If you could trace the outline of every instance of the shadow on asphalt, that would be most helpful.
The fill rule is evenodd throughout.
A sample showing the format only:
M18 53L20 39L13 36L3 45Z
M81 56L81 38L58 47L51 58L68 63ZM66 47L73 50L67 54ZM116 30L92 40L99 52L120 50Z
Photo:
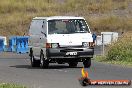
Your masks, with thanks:
M80 66L76 67L70 67L66 65L51 65L47 68L37 67L32 67L29 65L16 65L14 66L8 66L11 67L20 68L33 69L61 69L74 68L81 68L83 67L78 67Z

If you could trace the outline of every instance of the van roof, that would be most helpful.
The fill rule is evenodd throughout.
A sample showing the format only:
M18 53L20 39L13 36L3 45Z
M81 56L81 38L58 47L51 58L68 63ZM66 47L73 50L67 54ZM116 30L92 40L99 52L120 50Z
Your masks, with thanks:
M83 17L79 17L71 16L51 16L49 17L34 17L33 19L39 20L40 19L52 20L55 19L85 19Z

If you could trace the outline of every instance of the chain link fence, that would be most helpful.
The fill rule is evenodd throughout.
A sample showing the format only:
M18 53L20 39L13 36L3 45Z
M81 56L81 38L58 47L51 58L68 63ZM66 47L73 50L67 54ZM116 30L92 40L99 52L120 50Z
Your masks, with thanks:
M108 45L112 44L112 42L118 42L118 39L122 38L122 37L121 33L119 36L119 33L115 32L101 32L101 34L97 36L96 43L95 50L94 54L95 52L95 55L105 55L105 49L106 49Z
M120 34L116 32L101 32L101 33L98 37L97 35L95 50L95 55L105 55L106 54L106 50L108 46L112 44L114 42L118 42L116 43L121 42L122 42L122 43L126 41L128 42L125 43L125 47L128 43L129 40L129 43L132 42L132 32L126 33L120 33Z

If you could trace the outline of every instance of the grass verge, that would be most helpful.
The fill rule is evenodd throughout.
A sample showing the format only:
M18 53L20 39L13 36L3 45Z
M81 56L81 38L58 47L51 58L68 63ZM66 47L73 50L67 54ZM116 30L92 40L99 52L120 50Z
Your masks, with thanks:
M105 63L112 64L119 65L127 67L132 67L132 62L124 61L119 61L111 60L111 61L106 59L106 56L96 56L95 59L95 61Z
M26 87L14 84L6 83L1 83L0 86L0 88L26 88Z

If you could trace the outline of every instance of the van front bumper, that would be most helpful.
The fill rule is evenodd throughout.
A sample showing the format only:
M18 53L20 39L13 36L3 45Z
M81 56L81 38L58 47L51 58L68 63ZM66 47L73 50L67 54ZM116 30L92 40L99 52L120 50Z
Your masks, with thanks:
M94 48L50 48L48 49L47 50L47 56L50 58L86 58L91 57L92 58L94 54Z

